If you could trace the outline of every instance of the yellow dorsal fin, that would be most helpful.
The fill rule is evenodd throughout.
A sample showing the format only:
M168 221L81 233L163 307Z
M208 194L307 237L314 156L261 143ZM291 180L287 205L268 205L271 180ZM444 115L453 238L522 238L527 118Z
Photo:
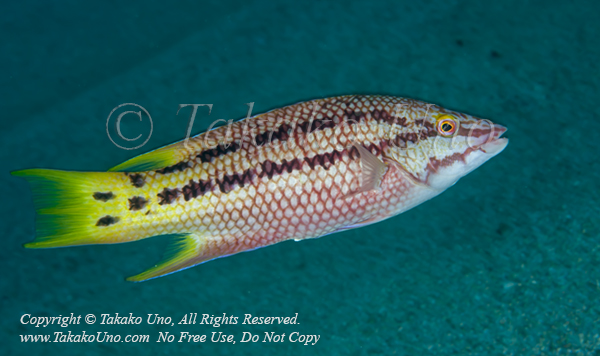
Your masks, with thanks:
M178 163L185 159L182 142L178 142L154 150L130 159L108 170L110 171L117 172L140 172L161 169Z
M196 265L216 257L211 255L207 248L207 239L197 234L180 234L169 247L163 259L153 267L137 275L127 278L128 281L139 282L159 277L192 267Z

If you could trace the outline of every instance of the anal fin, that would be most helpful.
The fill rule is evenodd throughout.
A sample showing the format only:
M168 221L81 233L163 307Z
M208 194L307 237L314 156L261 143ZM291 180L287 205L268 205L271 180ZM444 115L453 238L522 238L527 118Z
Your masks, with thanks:
M197 234L185 234L177 236L175 241L170 245L164 258L153 267L137 275L126 278L128 281L139 282L159 277L179 271L184 269L189 268L215 257L206 255L207 243L207 239Z
M385 219L387 217L380 216L378 215L351 225L345 226L336 230L336 232L349 230L362 227L373 224Z

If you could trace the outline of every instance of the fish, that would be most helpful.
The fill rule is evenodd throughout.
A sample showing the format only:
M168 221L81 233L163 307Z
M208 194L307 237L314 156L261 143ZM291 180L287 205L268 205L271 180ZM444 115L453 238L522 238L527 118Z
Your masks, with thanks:
M135 157L104 172L79 172L44 169L28 169L12 172L30 182L36 213L36 238L23 246L29 248L50 248L80 245L126 243L160 235L172 235L172 241L163 259L142 273L129 277L128 281L139 282L167 275L215 259L289 240L298 241L371 225L402 213L440 194L464 176L501 152L508 145L508 138L501 137L507 128L487 120L410 98L373 95L345 95L302 102L236 121Z

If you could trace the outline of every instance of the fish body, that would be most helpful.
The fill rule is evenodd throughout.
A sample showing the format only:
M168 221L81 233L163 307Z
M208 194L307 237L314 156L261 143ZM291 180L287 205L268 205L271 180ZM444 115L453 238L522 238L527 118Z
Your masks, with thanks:
M140 281L162 276L213 259L291 239L302 240L375 223L403 212L439 194L463 176L503 150L509 141L499 136L507 129L491 122L416 100L387 96L366 96L352 95L313 100L288 106L226 125L134 158L106 172L71 172L35 169L12 172L31 181L38 216L36 240L24 246L31 248L44 248L91 244L123 243L165 234L178 234L171 253L153 267L129 280Z

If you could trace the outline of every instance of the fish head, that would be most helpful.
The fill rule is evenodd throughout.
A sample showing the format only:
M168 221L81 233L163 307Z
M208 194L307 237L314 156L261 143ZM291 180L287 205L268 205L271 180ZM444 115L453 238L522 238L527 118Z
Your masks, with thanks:
M503 126L488 120L461 113L430 104L416 105L403 121L404 125L399 125L396 137L410 137L392 149L392 159L417 181L437 190L443 190L453 185L461 178L501 152L508 145L508 139L500 137L507 129Z

